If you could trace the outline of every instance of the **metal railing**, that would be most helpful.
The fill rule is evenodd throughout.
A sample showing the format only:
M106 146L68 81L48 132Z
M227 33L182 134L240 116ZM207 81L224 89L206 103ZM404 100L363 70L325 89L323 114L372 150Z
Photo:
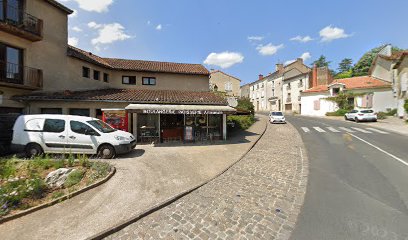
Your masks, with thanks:
M0 22L6 23L30 33L34 34L38 36L42 36L42 28L43 24L42 20L39 19L27 13L22 10L10 5L11 4L5 4L4 1L0 0Z
M0 82L21 85L32 88L42 88L43 82L42 70L24 66L18 64L0 61Z

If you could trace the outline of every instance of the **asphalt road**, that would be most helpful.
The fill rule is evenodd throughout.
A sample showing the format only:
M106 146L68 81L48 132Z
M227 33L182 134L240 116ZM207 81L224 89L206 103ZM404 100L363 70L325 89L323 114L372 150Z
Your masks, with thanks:
M375 239L408 240L408 137L363 125L351 122L296 116L288 116L287 121L295 126L301 135L307 149L310 163L310 170L305 201L291 239L297 240L338 239Z

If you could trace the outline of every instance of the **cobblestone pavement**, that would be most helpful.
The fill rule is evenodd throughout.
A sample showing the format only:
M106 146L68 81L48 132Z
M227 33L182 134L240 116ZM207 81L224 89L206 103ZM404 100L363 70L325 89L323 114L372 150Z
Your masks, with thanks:
M111 235L106 239L288 239L294 227L301 207L303 203L307 183L308 165L306 156L301 138L292 125L269 125L265 134L250 152L239 162L223 174L206 185L170 205Z

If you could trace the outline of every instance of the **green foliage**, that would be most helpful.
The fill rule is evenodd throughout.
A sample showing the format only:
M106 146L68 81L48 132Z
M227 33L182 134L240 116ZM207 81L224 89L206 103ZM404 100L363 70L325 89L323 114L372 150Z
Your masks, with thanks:
M93 162L91 168L91 172L89 176L90 182L93 182L98 179L106 177L109 173L111 168L109 164L105 162Z
M351 58L344 58L339 64L338 71L339 73L343 73L351 71L353 67L353 63Z
M67 162L68 167L73 167L74 165L75 159L73 154L71 153L68 155Z
M64 159L59 160L55 159L57 160L54 160L53 165L55 169L63 168L65 167L65 163Z
M377 115L377 119L382 120L387 118L387 116L390 116L385 112L378 112Z
M42 170L46 170L54 166L54 164L52 160L50 159L49 155L45 155L44 157L40 156L36 156L30 163L30 167L34 170L40 171Z
M246 111L251 113L253 116L255 112L254 110L254 106L252 102L251 102L249 98L241 98L239 99L238 100L238 104L236 108L237 109L242 111Z
M79 154L77 157L81 166L87 168L88 168L92 165L91 164L87 155L85 154Z
M6 179L12 176L15 176L16 170L15 162L16 160L14 159L15 157L11 158L13 159L8 160L0 160L0 178Z
M342 72L341 72L335 75L334 78L337 79L351 78L353 73L352 74L352 70L348 70L350 71Z
M334 112L328 112L327 111L326 116L343 116L349 111L345 109L340 109Z
M231 121L235 123L235 125L239 127L241 129L245 130L247 129L255 123L255 119L253 115L232 115L227 117L227 121Z
M67 179L64 184L64 186L68 188L73 186L79 183L82 179L85 173L85 171L81 170L74 170L68 175Z
M353 68L353 76L363 76L368 75L369 70L376 56L386 45L382 45L380 46L372 49L364 54L355 65ZM401 49L393 46L392 48L392 52L395 52L403 50Z
M336 96L327 98L328 101L331 101L336 103L340 109L342 109L347 110L345 111L351 110L354 108L354 104L350 104L350 100L356 96L355 94L343 92L341 92Z
M52 199L56 199L61 197L64 196L64 192L62 191L55 191L57 192L53 192L52 195Z
M406 99L405 102L404 107L406 112L408 113L408 99Z
M329 66L331 62L326 60L326 57L323 55L322 54L319 58L312 63L313 66L316 65L316 67L327 67Z
M395 116L396 115L398 110L396 108L394 109L388 109L388 111L386 113L387 116Z

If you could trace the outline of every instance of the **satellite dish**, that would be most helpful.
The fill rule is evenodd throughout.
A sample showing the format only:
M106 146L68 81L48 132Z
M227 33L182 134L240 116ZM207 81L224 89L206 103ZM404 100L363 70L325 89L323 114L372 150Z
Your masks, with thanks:
M237 107L238 103L237 99L234 97L229 97L227 100L229 106L234 108Z

